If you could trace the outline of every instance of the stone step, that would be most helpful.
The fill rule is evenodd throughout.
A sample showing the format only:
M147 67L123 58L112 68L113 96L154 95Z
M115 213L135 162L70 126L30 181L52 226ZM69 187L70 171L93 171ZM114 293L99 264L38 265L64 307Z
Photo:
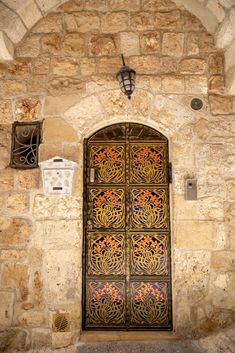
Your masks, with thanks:
M83 331L80 337L80 342L97 342L118 341L116 342L125 341L149 341L170 340L179 340L183 338L181 336L177 335L173 332L160 331L156 332L152 331Z

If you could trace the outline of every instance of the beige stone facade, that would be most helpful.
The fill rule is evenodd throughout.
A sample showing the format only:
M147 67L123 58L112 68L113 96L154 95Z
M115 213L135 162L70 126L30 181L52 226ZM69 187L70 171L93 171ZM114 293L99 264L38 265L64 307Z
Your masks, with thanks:
M225 89L225 70L234 70L231 63L224 64L224 52L213 44L214 40L197 18L180 5L181 1L156 0L108 1L76 0L63 3L59 7L57 0L48 8L46 0L28 1L28 9L16 9L24 24L15 19L15 32L8 35L13 43L18 43L17 33L28 34L16 46L14 60L0 65L0 209L0 349L14 346L22 350L46 346L61 347L75 343L79 339L81 331L82 302L83 174L83 140L101 128L117 122L137 122L153 127L169 139L170 160L173 164L173 182L170 186L171 205L173 302L173 320L174 332L185 337L198 337L234 323L235 309L235 130L235 98ZM39 168L31 170L18 170L10 168L11 124L15 121L33 121L42 120L42 137L38 157L42 161L58 155L78 163L72 196L44 195ZM130 101L121 93L115 76L121 65L120 53L125 55L126 62L137 72L135 91ZM68 313L70 322L69 333L54 333L52 329L53 316L57 313ZM224 17L227 10L232 11L229 1L222 1L228 5L214 7L213 1L208 1L206 9L220 22L233 20ZM185 201L185 180L189 178L196 178L198 183L198 201ZM198 111L191 110L190 101L196 97L203 100L203 108ZM9 7L14 6L15 1L9 1ZM5 22L5 30L11 31ZM222 24L217 40L223 29ZM32 12L37 19L31 18Z

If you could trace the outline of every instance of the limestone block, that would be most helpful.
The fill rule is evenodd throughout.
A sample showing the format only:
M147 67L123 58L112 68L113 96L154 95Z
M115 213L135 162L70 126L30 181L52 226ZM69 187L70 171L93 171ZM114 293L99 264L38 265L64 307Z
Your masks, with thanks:
M16 246L23 245L25 246L29 240L30 231L30 227L29 222L23 219L11 218L13 219L1 217L0 220L0 245L5 246Z
M40 174L38 169L36 170L26 170L20 171L22 170L16 170L14 176L15 185L16 189L22 190L37 189L39 188L39 176Z
M21 44L17 46L16 51L16 56L19 57L36 57L39 55L40 49L40 37L36 35L30 35L32 36L28 36Z
M0 192L8 191L12 189L13 189L14 185L14 175L12 171L6 170L1 170L0 173Z
M66 76L72 76L77 74L78 70L78 66L77 61L73 58L53 58L52 61L51 66L52 64L52 70L53 74L57 75Z
M140 74L154 74L158 72L159 70L159 59L154 55L146 55L142 56L136 56L130 57L129 62L130 67L132 67Z
M33 212L36 219L40 219L49 218L53 216L55 207L54 199L50 197L43 195L36 195L34 199Z
M81 203L81 199L79 197L73 196L68 196L66 197L62 197L58 198L55 211L55 215L60 218L67 219L81 219L82 217Z
M89 48L89 54L93 56L112 56L116 55L117 47L116 49L116 44L114 36L108 35L94 35L92 36L91 36L88 44Z
M178 222L175 226L175 247L178 249L198 249L202 250L204 249L210 250L212 247L212 241L214 233L213 223L208 221L198 221L182 221Z
M163 34L162 53L163 55L167 55L175 57L180 57L183 55L184 41L184 34L182 33L165 33Z
M23 260L27 257L27 252L23 250L1 250L1 255L0 257L2 261L6 261L11 262L11 261L16 262Z
M64 53L67 54L72 54L81 56L84 55L85 46L84 45L84 37L79 33L69 33L65 35L63 43L64 47Z
M225 56L225 71L227 71L231 69L233 66L234 68L234 63L235 47L235 38L231 43L229 47L226 50L224 54Z
M44 103L44 115L47 116L58 116L62 115L65 111L75 104L80 100L80 96L75 94L70 94L72 95L54 96L46 96Z
M170 73L177 73L178 69L179 61L179 59L168 57L161 57L160 60L160 69L161 73L165 74Z
M14 97L18 95L24 94L26 91L26 85L25 81L21 80L22 81L12 80L5 80L0 83L2 97Z
M27 31L27 30L19 16L13 11L11 10L2 3L0 5L0 28L14 44L18 43L23 38ZM12 23L14 23L14 26L12 26Z
M11 326L12 322L14 303L14 293L5 291L0 291L1 302L0 311L0 321L2 326ZM0 347L1 349L1 345Z
M210 77L209 82L209 92L212 93L216 94L223 95L225 90L225 81L224 76L220 75L214 75Z
M137 33L131 32L121 32L120 35L120 43L121 53L125 54L124 55L124 57L134 55L139 55L140 51L139 35Z
M200 35L200 39L199 44L200 52L205 53L211 53L216 51L216 47L214 41L214 36L206 32L205 32Z
M226 181L227 189L228 200L231 201L235 201L235 179L231 179Z
M28 295L28 266L23 264L16 264L6 263L3 268L2 271L2 277L1 282L4 287L9 288L15 289L17 292L17 296L23 301L27 299Z
M209 97L210 106L212 114L216 115L219 114L231 114L232 112L233 107L232 106L232 101L231 97L227 96L211 95Z
M199 192L199 197L203 198L199 202L198 212L198 216L200 219L217 220L223 220L224 216L224 211L222 201L223 203L223 197L214 197L216 190L218 190L220 186L221 185L212 185L211 187L207 187L207 189L209 189L209 196L208 194L208 190L206 194L201 196ZM224 192L223 188L221 192ZM212 190L211 192L210 189ZM214 189L214 194L213 192Z
M226 87L227 93L231 95L235 95L235 68L230 69L227 73L226 71Z
M222 6L229 9L230 8L234 5L234 4L233 0L221 0L219 1Z
M80 226L77 221L71 220L60 220L58 221L46 221L45 224L45 239L47 246L51 249L56 248L60 248L79 245L79 244L81 240L81 235L79 234L79 230Z
M41 348L50 347L51 345L51 336L50 331L49 329L37 328L33 328L32 331L32 349L37 349Z
M69 346L71 343L72 337L72 333L70 332L62 332L58 333L52 333L52 347L57 349L60 348Z
M180 72L183 74L204 74L206 66L206 64L204 60L202 59L190 59L186 58L186 59L181 60L179 67Z
M197 121L195 125L194 123L194 131L198 138L202 140L207 140L209 135L209 126L208 121L204 119L201 119Z
M14 193L10 195L9 195L6 201L6 208L10 213L23 214L29 211L29 195L24 193Z
M51 119L47 118L49 119L44 120L43 127L43 143L51 143L55 142L56 143L69 141L67 142L76 142L77 140L77 134L75 130L66 122L61 118L53 118Z
M124 12L113 12L111 13L109 12L102 15L101 16L101 31L104 33L115 33L123 31L126 31L128 26L128 14Z
M49 72L50 58L46 56L43 55L42 57L39 57L32 61L31 64L31 72L34 74L39 74L43 75L44 74L48 74Z
M12 60L14 55L14 46L13 44L5 34L4 32L0 31L0 62L9 61L7 60Z
M128 11L138 11L140 8L140 0L107 0L108 9L111 11L126 11L128 8Z
M31 310L29 310L25 312L18 316L18 321L20 325L31 327L39 326L37 327L43 326L43 325L45 322L45 314L41 311Z
M189 32L187 35L186 40L186 52L188 56L195 56L199 54L199 45L201 37L202 36L197 33L193 32Z
M61 2L61 0L49 0L51 1L45 0L36 0L36 2L43 13L47 12L49 10L55 6L59 5Z
M50 33L55 32L60 33L62 29L62 18L60 14L50 13L52 14L49 14L38 22L32 29L32 32L35 33Z
M44 221L35 221L33 227L31 239L31 245L35 247L36 248L43 248L44 244Z
M61 143L54 144L48 143L50 144L40 144L39 149L39 160L40 162L52 158L57 155L62 156L62 147Z
M32 246L29 250L29 257L28 255L29 262L31 265L32 266L39 266L39 268L42 264L43 255L43 251L40 249L32 248Z
M145 32L140 34L140 45L141 51L143 54L150 53L156 53L161 51L161 39L160 32L158 31L153 31L149 32Z
M143 89L149 89L153 92L151 93L160 93L161 91L161 77L159 76L149 76L141 75L138 79L136 83L136 88Z
M63 144L62 155L63 155L65 159L71 160L81 165L81 159L82 151L83 149L81 144L68 142ZM77 142L80 137L78 135ZM74 193L74 189L73 187L73 191ZM82 193L78 194L81 195L81 194ZM82 178L81 176L80 178Z
M28 98L21 99L16 101L15 108L15 116L18 121L32 121L39 120L41 117L41 103L39 98L33 97L26 97Z
M65 22L66 28L68 32L80 32L82 33L99 30L100 26L100 21L99 17L95 13L85 12L80 12L82 13L77 12L77 13L66 14L65 17Z
M155 11L170 10L176 7L175 3L169 0L144 0L143 5L142 5L144 10L149 11Z
M58 96L70 94L74 93L75 94L82 92L84 85L84 84L80 79L64 77L59 77L50 80L47 85L49 94L52 95ZM63 67L60 68L63 70Z
M225 250L228 246L228 236L226 230L224 221L220 222L215 222L216 233L214 234L216 235L213 240L213 250Z
M175 217L178 220L197 220L198 217L197 212L197 201L190 201L185 200L185 197L181 195L175 195L173 202L174 203Z
M96 62L95 58L82 58L80 62L80 67L82 76L83 75L92 75L96 73Z
M213 252L212 253L212 268L222 270L231 271L235 269L235 251L215 251Z
M181 17L183 17L184 24L183 27L185 31L205 31L205 29L201 22L199 18L192 14L190 10L189 11L185 11L182 13L181 11ZM214 33L214 30L208 30L210 33ZM209 17L210 12L208 10L207 16ZM213 29L215 29L215 25L214 24L214 22L212 26L214 27ZM214 16L212 16L212 17L214 21ZM207 18L207 23L209 22ZM203 17L200 18L203 19ZM208 29L208 27L206 28Z
M228 47L235 37L235 8L232 8L229 13L226 17L221 25L218 30L216 34L216 46L219 48L224 48Z
M166 76L162 76L162 91L166 93L183 93L184 91L184 78L181 76L176 76L168 75Z
M155 15L155 27L158 29L164 29L181 30L183 27L183 19L181 16L181 15L180 11L176 10L172 10L174 11L166 12L157 12Z
M220 24L223 20L225 16L225 12L224 8L220 5L219 0L209 0L206 6L214 15L217 19Z
M42 273L39 271L35 271L33 275L33 292L34 302L39 305L42 303L44 298L43 287ZM41 267L42 265L40 262L39 266Z
M93 11L91 10L98 11L106 11L107 9L106 0L86 0L85 5L85 9L89 11Z
M139 116L147 117L150 115L153 103L153 98L152 94L149 93L141 90L136 90L134 94L133 95L131 102L134 115Z
M235 209L233 204L227 204L225 207L225 225L229 240L229 245L230 249L235 249Z
M205 76L198 76L200 75L195 76L191 75L192 76L185 76L185 92L189 93L206 94L207 94L208 90L208 86L207 77Z
M132 30L139 31L153 30L154 28L154 15L148 12L137 12L139 13L134 13L130 15L130 27Z
M17 78L28 77L29 75L29 64L28 59L16 59L11 62L7 66L9 74L13 77Z
M233 272L229 272L226 274L222 274L218 275L215 281L215 285L213 289L213 295L212 299L213 305L217 308L221 308L230 310L234 310L235 308L235 273Z
M60 304L67 304L70 302L74 302L78 294L77 290L78 286L78 268L77 263L78 261L77 254L74 250L65 249L61 250L48 250L47 255L45 259L45 266L48 286L46 295L47 297L47 302L53 305Z
M223 59L224 61L223 55L219 53L215 53L217 54L210 54L209 58L209 62L208 67L209 65L209 70L210 74L214 75L215 74L223 74L224 68Z
M40 75L32 75L30 79L30 81L28 81L28 93L29 91L31 95L33 93L37 94L41 94L39 95L46 93L47 89L48 76L46 75L42 75L42 74Z
M97 69L98 73L103 74L112 74L117 73L121 66L121 61L119 57L113 57L109 58L108 56L107 58L103 57L105 58L100 58L98 62Z
M50 33L43 35L41 38L41 44L42 52L54 54L58 54L61 48L61 39L59 34L55 33Z
M110 116L123 115L127 114L127 103L125 95L119 90L115 90L117 91L108 91L101 94L101 102L103 106L103 108L106 112L106 114Z
M87 80L86 87L86 93L89 94L96 94L99 92L101 92L113 89L117 89L118 85L118 83L116 77L113 75L104 75L100 76L92 76L88 82Z

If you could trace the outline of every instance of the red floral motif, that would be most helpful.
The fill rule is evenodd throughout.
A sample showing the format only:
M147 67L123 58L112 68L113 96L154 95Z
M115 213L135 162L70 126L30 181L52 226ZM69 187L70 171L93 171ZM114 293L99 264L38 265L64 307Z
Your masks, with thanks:
M149 283L148 283L146 284L145 284L136 292L135 299L136 302L141 303L149 296L157 300L158 301L164 301L164 293L155 286Z
M121 244L116 241L111 235L107 235L103 240L99 240L94 246L93 249L94 253L98 253L98 254L102 253L103 250L107 248L112 251L112 252L117 254L121 252Z
M161 243L160 245L157 241L154 241L152 237L147 237L143 239L142 239L136 244L135 245L134 252L137 253L141 253L145 251L146 249L150 249L148 248L155 250L153 251L158 253L163 251Z
M98 302L105 296L109 296L112 300L113 302L120 303L122 300L122 298L118 290L115 286L110 283L105 283L102 287L95 291L95 292L92 297L92 301L94 302Z
M117 152L111 147L105 147L94 156L94 162L95 164L99 164L104 160L108 158L112 160L114 164L119 165L120 165L122 160L120 154Z
M148 190L144 191L143 190L140 194L135 197L134 202L134 206L137 207L143 207L145 204L150 203L157 207L161 208L162 206L162 200L158 198L155 193Z
M145 163L146 158L149 157L157 163L160 163L161 161L161 156L155 151L151 148L146 146L147 147L144 147L137 152L134 157L134 163L137 164L141 164Z
M114 208L120 209L122 204L121 199L120 197L115 194L112 190L108 190L103 192L94 200L94 206L97 207L101 207L103 204L108 205L106 204L112 205L113 209Z

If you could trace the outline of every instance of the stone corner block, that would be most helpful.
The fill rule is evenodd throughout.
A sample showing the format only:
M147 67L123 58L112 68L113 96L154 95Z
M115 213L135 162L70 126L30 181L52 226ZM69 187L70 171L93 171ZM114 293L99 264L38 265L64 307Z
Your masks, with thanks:
M0 62L3 62L13 60L14 54L14 46L10 39L6 36L4 32L0 31Z

